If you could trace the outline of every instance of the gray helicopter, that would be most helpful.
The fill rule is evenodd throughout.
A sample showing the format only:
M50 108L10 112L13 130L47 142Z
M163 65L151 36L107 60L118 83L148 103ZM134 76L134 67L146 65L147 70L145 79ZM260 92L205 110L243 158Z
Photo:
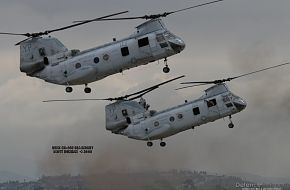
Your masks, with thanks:
M168 73L170 70L167 63L167 58L179 53L185 48L185 44L183 40L168 30L161 19L163 17L180 12L199 7L219 2L224 0L216 0L182 9L160 14L149 15L134 17L125 17L117 18L115 16L129 12L125 11L116 13L89 20L77 21L74 24L59 28L42 32L32 33L16 33L0 32L3 35L9 35L24 36L28 38L15 44L20 46L20 71L26 73L28 76L42 79L47 82L66 86L66 92L72 92L72 85L85 85L85 92L90 94L91 90L88 84L102 79L106 77L123 71L159 60L164 59L165 66L163 72ZM109 43L82 51L76 49L70 50L57 39L48 35L52 33L65 30L82 25L97 21L129 20L143 19L148 20L136 27L137 31L133 34L123 39L118 40L114 39Z

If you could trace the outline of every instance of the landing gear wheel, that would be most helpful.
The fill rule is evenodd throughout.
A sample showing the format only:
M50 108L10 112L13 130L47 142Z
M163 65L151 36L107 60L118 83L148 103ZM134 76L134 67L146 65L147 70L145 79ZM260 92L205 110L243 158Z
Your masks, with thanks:
M147 144L148 147L152 147L153 145L154 144L150 141L148 141Z
M165 58L164 61L165 67L163 69L164 74L165 73L169 73L170 70L167 63L167 58Z
M163 147L167 146L166 145L166 143L164 142L160 142L160 146Z
M91 93L91 88L87 87L85 87L84 92L87 93Z
M165 73L169 73L170 72L170 68L167 66L166 65L163 69L164 74Z
M233 123L229 123L228 126L229 128L233 128L234 126L234 124Z
M67 93L71 93L73 90L73 88L69 86L67 87L65 88L67 89L65 89Z
M229 128L233 128L234 126L234 125L231 119L232 119L232 116L230 114L229 117L230 123L228 125Z

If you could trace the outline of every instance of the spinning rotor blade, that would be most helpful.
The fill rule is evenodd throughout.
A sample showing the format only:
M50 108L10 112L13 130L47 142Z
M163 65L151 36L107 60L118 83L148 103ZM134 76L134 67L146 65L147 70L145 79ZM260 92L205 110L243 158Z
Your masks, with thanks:
M122 17L118 18L100 19L95 19L79 21L74 21L74 23L92 22L93 21L101 21L118 20L127 20L142 19L146 19L146 20L150 19L154 19L162 17L166 17L171 14L184 11L195 8L207 5L223 1L225 0L216 0L214 1L213 1L197 5L174 11L169 12L165 12L161 14L146 15L142 16L132 17Z
M10 33L4 32L0 32L1 35L13 35L24 36L28 37L31 35L28 33L24 33L26 34L22 33Z
M136 97L130 98L130 100L133 100L138 98L140 97L137 97L139 96L142 97L140 95L142 95L142 96L160 87L160 86L173 81L184 77L186 76L184 75L177 77L166 81L153 86L142 90L128 95L123 96L122 98L126 99L132 96L137 95L138 95L138 96Z
M191 9L204 6L207 5L212 4L223 1L225 0L215 0L217 1L213 1L201 4L189 7L182 9L181 9L174 11L170 12L170 14L180 12Z
M100 20L110 17L126 13L130 12L128 11L123 11L121 12L120 12L104 16L97 18L93 20L89 20L84 22L74 24L59 28L52 30L45 31L45 33L49 34L50 33L58 31L64 30L75 27L81 25L86 24L91 22Z
M160 87L160 86L178 79L185 77L185 75L184 75L166 81L153 86L137 92L123 96L112 98L94 99L72 99L48 100L42 101L45 102L61 102L78 101L89 101L104 100L108 101L121 100L133 100L139 98L148 93ZM136 96L129 99L126 99L132 96Z
M64 30L78 26L89 23L95 21L104 19L110 17L126 13L129 11L123 11L121 12L120 12L104 16L97 18L92 21L87 21L75 24L70 25L63 27L51 30L47 30L43 32L31 33L14 33L4 32L0 32L0 34L5 35L15 35L28 37L29 38L22 41L21 41L14 45L18 45L23 42L31 38L38 37L43 35L47 35L51 33Z
M89 101L104 100L110 101L114 100L110 98L107 98L103 99L62 99L48 100L42 101L46 103L49 102L68 102L71 101L69 102L74 101Z
M34 37L29 37L15 44L15 46L17 46L24 42L29 40L33 38Z
M262 69L247 73L243 74L233 77L231 77L223 79L208 81L198 81L184 82L179 84L194 84L192 85L191 85L183 87L176 89L177 90L192 87L205 85L212 84L218 84L231 81L232 80L243 77L247 76L261 72L283 66L288 65L290 64L290 62L286 62L288 63L285 63L269 67L267 67Z

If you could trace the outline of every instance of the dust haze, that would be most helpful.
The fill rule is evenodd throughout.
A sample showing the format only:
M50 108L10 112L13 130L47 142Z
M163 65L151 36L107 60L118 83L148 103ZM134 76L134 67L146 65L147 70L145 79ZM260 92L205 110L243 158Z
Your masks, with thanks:
M190 161L190 146L186 146L182 148L178 147L183 144L183 140L181 138L178 143L171 144L170 147L160 148L159 145L159 141L156 141L153 148L148 148L145 141L137 141L118 135L112 134L108 131L105 130L105 114L96 114L95 108L99 103L93 102L94 106L88 110L86 120L80 120L71 126L67 126L62 130L58 132L50 142L51 146L56 145L94 145L94 150L92 155L56 155L51 152L45 154L38 158L38 167L39 173L50 175L63 174L69 173L89 175L110 172L132 172L161 170L161 171L178 168L187 168ZM130 92L150 86L153 83L146 82L141 85L133 88L129 90ZM160 94L153 91L152 96L160 100ZM172 90L174 84L170 84L162 90ZM159 77L158 76L153 84L165 81ZM167 95L168 101L178 95L174 94L172 95ZM104 109L103 104L100 110Z

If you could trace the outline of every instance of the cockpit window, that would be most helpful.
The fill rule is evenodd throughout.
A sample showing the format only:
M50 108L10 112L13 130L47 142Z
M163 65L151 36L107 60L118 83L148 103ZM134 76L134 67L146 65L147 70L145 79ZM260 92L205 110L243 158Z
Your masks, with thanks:
M231 94L234 100L235 99L239 99L239 97L232 93Z
M157 42L161 42L166 40L165 39L163 35L164 34L157 34L156 37Z
M174 39L175 37L173 34L167 31L167 32L164 33L165 38L170 39Z
M224 102L229 102L230 100L229 96L227 95L226 95L222 96L223 103Z
M208 107L212 107L216 105L217 104L216 99L212 99L207 101L207 105Z

